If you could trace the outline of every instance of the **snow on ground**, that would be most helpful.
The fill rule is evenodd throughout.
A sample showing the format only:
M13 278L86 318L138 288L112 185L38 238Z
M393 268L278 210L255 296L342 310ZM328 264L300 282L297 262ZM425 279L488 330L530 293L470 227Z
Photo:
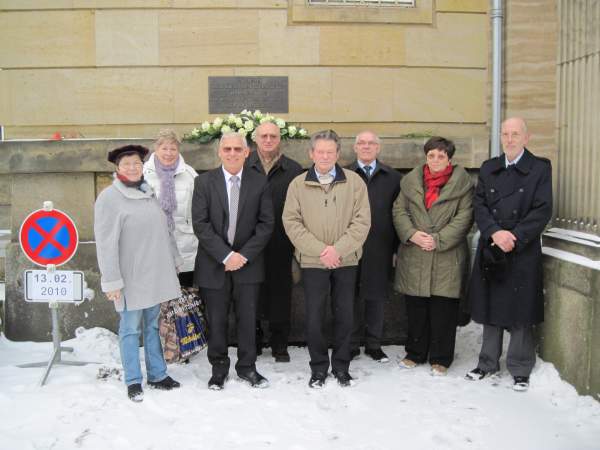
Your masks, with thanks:
M207 390L210 367L203 353L186 365L170 366L170 374L184 385L179 390L168 392L146 389L144 403L136 404L128 400L124 385L113 376L105 380L97 379L99 364L80 367L59 366L52 369L46 387L37 387L44 369L18 368L16 364L46 360L50 354L52 343L17 343L0 336L0 450L55 449L240 449L378 449L511 449L566 449L571 450L600 449L600 403L588 396L578 396L574 388L560 379L553 365L539 360L531 378L531 389L525 393L513 392L511 377L505 371L496 386L488 379L478 382L464 381L463 375L474 366L480 343L481 328L473 324L459 331L455 361L446 378L430 376L427 364L412 370L400 369L395 362L404 355L403 346L384 347L392 360L389 364L379 364L362 355L351 364L351 374L358 379L352 388L340 388L332 377L321 391L308 388L308 353L306 348L290 348L292 363L275 365L268 349L257 361L258 369L270 380L271 386L264 390L254 389L239 381L232 370L224 392ZM101 362L104 366L119 367L118 337L103 328L81 330L77 338L64 343L75 348L74 354L65 354L64 359ZM235 349L231 348L232 368L235 361Z

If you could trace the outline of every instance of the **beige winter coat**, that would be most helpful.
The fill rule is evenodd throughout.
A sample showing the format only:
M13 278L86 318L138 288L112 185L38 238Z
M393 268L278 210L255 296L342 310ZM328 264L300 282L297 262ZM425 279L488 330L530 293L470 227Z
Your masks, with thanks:
M472 206L473 184L467 172L461 167L455 165L452 175L446 185L442 187L439 197L428 211L425 207L424 196L423 165L414 169L401 180L401 191L393 207L393 215L394 225L400 241L395 278L395 289L404 294L415 296L429 297L433 295L454 298L460 297L468 261L468 246L466 237L473 223L473 211ZM434 236L437 249L429 252L423 250L409 240L416 231L422 231Z
M296 177L289 186L282 216L284 228L295 249L295 255L302 268L325 268L320 259L321 252L329 245L333 245L342 258L341 267L357 265L362 254L362 246L366 239L370 228L371 219L367 188L363 180L355 173L336 165L336 176L328 192L319 184L313 167L306 173Z

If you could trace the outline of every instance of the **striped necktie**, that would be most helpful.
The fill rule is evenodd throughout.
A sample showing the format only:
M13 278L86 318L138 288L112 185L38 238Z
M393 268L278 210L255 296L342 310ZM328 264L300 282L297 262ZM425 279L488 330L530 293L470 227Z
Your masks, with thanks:
M231 183L229 199L229 225L227 233L227 237L230 245L233 245L235 234L237 222L237 217L239 200L240 188L238 182L239 178L235 175L230 177L229 182Z

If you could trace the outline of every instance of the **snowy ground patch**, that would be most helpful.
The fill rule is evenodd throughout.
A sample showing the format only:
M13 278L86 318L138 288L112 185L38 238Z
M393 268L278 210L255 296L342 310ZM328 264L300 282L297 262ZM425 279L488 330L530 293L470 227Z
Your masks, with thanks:
M182 388L170 393L146 388L144 403L135 404L127 399L124 385L114 374L98 379L99 365L76 367L59 366L52 369L46 387L36 386L44 369L19 369L16 364L46 360L50 354L52 343L17 343L0 336L0 450L67 449L278 449L302 450L329 449L432 449L591 450L600 448L600 403L588 396L578 396L574 388L560 378L553 365L539 360L531 378L531 389L525 393L513 392L511 378L505 371L496 382L486 379L477 383L464 380L464 374L475 366L481 338L481 328L473 324L460 330L457 339L456 359L446 377L431 377L428 364L409 370L398 368L396 361L405 355L402 346L384 347L392 361L386 364L377 363L363 355L351 363L350 373L358 380L352 388L340 388L332 377L321 391L308 388L309 369L307 348L290 348L291 364L275 364L268 348L258 360L257 369L271 381L268 390L253 389L236 378L233 368L224 391L217 392L206 389L211 369L203 353L186 365L170 366L170 375L182 383ZM117 337L106 329L78 330L76 338L64 343L75 348L74 354L64 354L64 359L99 362L107 369L120 367ZM231 347L232 367L235 362L235 349Z

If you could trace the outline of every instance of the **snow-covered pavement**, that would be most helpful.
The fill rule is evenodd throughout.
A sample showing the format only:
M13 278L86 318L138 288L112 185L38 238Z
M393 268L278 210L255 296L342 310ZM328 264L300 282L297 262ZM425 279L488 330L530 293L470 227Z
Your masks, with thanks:
M207 390L210 367L203 353L188 365L171 366L169 373L183 384L181 389L171 392L146 389L143 403L135 404L127 399L124 384L115 378L97 380L98 365L75 367L60 366L52 369L46 387L36 386L44 370L16 368L15 364L45 360L50 355L51 343L16 343L0 337L0 450L55 449L241 449L411 449L504 449L585 450L600 449L600 404L590 397L578 396L573 387L561 380L553 365L539 361L531 378L531 389L525 393L513 392L511 379L505 371L496 386L488 379L478 382L465 381L462 376L475 365L480 339L480 327L473 324L459 331L455 362L446 377L431 377L428 365L409 370L398 368L396 361L404 355L403 346L391 346L384 348L393 360L387 364L379 364L362 355L351 364L351 374L357 378L356 386L341 389L331 377L322 391L308 388L308 353L306 348L291 348L292 363L275 365L268 348L258 361L258 369L270 380L271 386L265 390L253 389L237 379L232 369L224 392ZM73 355L65 354L64 359L98 361L109 367L120 367L117 337L106 329L81 330L77 338L65 343L76 348ZM232 368L235 361L235 350L231 348Z

